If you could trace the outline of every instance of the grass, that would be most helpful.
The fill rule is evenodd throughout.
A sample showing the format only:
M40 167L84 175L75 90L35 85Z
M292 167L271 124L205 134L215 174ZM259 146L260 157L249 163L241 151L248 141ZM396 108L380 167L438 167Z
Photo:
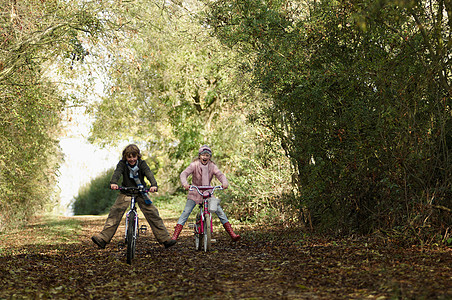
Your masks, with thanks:
M178 219L183 210L185 206L186 199L186 195L180 195L163 196L159 196L152 198L154 205L158 208L160 215L164 220L169 219Z
M0 233L0 255L4 255L12 246L16 248L27 245L41 246L63 244L67 244L78 243L79 234L82 228L80 220L52 215L45 215L36 217L28 224L11 231ZM37 231L42 234L36 234Z

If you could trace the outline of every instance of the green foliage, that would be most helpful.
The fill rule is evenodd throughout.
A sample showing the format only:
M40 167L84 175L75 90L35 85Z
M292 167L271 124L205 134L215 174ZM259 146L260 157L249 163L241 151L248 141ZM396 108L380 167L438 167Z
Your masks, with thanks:
M450 216L432 211L432 202L450 207L451 172L450 147L451 124L450 103L450 67L451 44L445 44L450 28L442 2L426 11L424 2L395 5L389 2L360 1L355 3L328 1L301 2L257 1L222 1L210 2L210 23L223 42L232 47L254 52L255 58L253 72L255 83L272 98L264 114L265 123L281 141L281 145L290 158L295 172L298 191L292 204L302 211L307 207L317 228L365 232L437 216L431 222L439 227L450 222Z
M248 139L250 143L255 146L251 148L243 148L238 152L229 154L229 162L231 170L227 173L231 188L221 192L220 197L229 217L244 222L273 223L290 223L294 221L294 213L290 206L284 203L283 198L293 194L290 178L293 171L291 167L290 162L281 152L276 152L271 149L276 148L275 141L271 142L272 139L270 131L257 127L247 133L243 138ZM268 143L259 143L259 139Z
M26 221L32 216L49 208L56 202L55 187L59 164L63 158L57 140L60 134L61 113L66 101L49 74L49 65L71 53L73 58L80 59L86 54L81 47L78 34L81 30L85 33L96 32L100 27L88 6L73 8L72 2L46 1L14 1L0 0L0 35L2 39L0 45L1 54L0 63L0 167L0 230L8 229L17 226Z
M262 151L262 140L255 137L259 134L260 126L250 124L247 119L249 111L253 109L261 109L260 103L253 102L261 98L260 92L249 87L250 75L245 71L248 64L248 57L221 45L204 24L202 10L196 0L186 4L187 8L171 3L164 11L155 2L137 1L127 10L132 20L129 25L134 27L124 32L123 48L116 49L109 73L112 79L111 86L104 100L93 108L96 118L91 137L92 141L104 143L115 143L119 140L132 139L141 145L145 154L158 160L160 168L156 174L161 190L173 192L179 184L179 174L197 155L197 151L202 144L209 144L214 151L213 159L230 178L241 176L235 174L246 174L250 179L256 165L249 165L241 162L256 158ZM133 17L139 10L141 19ZM246 190L240 190L242 195L246 197ZM240 196L236 194L235 199L240 200ZM255 181L248 184L260 184Z
M89 183L85 186L81 187L78 193L72 206L73 211L75 215L97 215L107 213L115 201L115 200L118 195L118 191L110 190L110 181L114 171L114 169L109 169L106 173L99 176L95 178Z
M23 86L2 86L3 97L0 98L2 108L0 112L0 121L2 125L0 129L0 163L1 167L0 176L0 189L2 196L0 203L0 229L16 226L44 208L55 199L54 190L59 159L59 150L55 136L59 120L59 114L64 103L50 84L30 78L32 71L24 70L14 78L18 82L23 82Z

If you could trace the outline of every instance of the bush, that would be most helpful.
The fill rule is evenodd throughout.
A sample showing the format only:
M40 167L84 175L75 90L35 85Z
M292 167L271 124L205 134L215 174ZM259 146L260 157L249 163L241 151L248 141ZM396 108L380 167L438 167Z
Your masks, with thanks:
M94 179L89 183L81 188L80 188L79 193L75 198L72 208L75 215L97 215L106 213L110 208L113 204L118 194L118 191L114 191L109 189L110 184L110 180L114 171L114 167L105 173L99 176Z

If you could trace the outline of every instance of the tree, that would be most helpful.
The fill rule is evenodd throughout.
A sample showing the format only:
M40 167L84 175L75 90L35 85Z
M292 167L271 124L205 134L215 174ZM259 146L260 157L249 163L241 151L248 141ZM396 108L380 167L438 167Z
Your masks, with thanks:
M450 5L442 1L417 2L365 1L235 1L210 1L210 25L215 29L215 33L225 44L255 53L253 74L255 83L273 100L264 114L268 126L279 139L294 168L299 195L293 204L301 211L308 208L317 227L350 231L368 232L374 229L413 224L435 214L436 225L446 224L450 217L433 208L432 204L450 207L451 168L450 151L451 124L450 107L450 67L451 43L444 43L450 33Z
M261 109L263 101L256 101L262 97L260 91L250 87L249 57L221 45L217 39L211 36L211 31L205 22L204 8L199 1L188 1L180 4L172 3L162 7L157 2L136 2L126 10L130 22L125 29L121 43L111 57L110 85L104 98L94 109L96 118L91 137L92 142L109 143L126 140L140 143L145 153L153 159L159 185L172 192L179 183L178 175L196 155L200 145L207 143L214 149L214 159L228 175L233 187L222 199L231 206L237 219L252 219L287 186L288 174L284 159L271 160L279 154L269 153L266 143L271 143L267 132L257 123L251 124L248 119L249 112ZM242 207L246 210L233 209L236 203ZM248 215L239 215L238 211L247 211ZM278 184L269 189L269 183Z
M47 1L39 2L29 1L1 0L0 5L1 12L0 23L1 49L0 64L0 99L1 103L0 116L0 195L0 230L17 225L43 209L52 202L57 201L54 196L57 171L61 156L57 140L60 128L61 112L64 108L65 100L55 83L55 78L49 78L47 72L52 64L70 57L74 61L82 59L86 53L82 49L78 34L82 32L89 34L101 29L94 9L86 4L76 5L71 2Z

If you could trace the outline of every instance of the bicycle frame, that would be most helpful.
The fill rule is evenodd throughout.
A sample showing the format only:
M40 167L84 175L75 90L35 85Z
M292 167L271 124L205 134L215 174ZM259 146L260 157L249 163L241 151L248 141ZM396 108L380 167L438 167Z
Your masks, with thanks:
M150 190L142 187L120 187L119 190L125 191L129 191L131 195L131 199L130 210L126 213L125 228L125 243L127 246L127 263L131 264L132 260L135 256L136 241L139 234L139 230L146 231L147 228L143 225L145 227L139 229L138 225L139 223L139 219L137 211L136 202L136 196L140 193L146 193ZM131 221L131 215L134 218ZM132 224L129 222L133 222ZM129 231L132 230L132 232Z
M198 186L190 186L190 190L196 190L203 197L203 201L198 205L200 210L197 215L194 226L195 242L195 247L200 251L200 241L203 237L205 251L210 250L211 238L213 231L211 212L209 210L208 199L212 198L214 193L216 189L222 189L221 186ZM211 232L206 232L205 230L209 230ZM208 222L208 224L205 223Z

